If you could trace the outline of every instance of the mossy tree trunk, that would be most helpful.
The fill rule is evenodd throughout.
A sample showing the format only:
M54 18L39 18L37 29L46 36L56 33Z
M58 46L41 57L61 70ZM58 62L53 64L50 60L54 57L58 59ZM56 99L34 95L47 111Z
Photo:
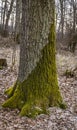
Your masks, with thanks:
M22 0L22 31L21 35L20 54L20 62L18 78L16 84L10 89L6 91L6 92L10 98L3 104L3 107L17 108L20 109L20 115L25 115L33 117L41 113L46 113L49 106L63 106L62 102L62 98L59 89L57 79L56 67L55 54L55 33L54 19L55 15L54 7L55 9L54 0L42 0L44 1L39 0L35 0L31 1L27 0Z

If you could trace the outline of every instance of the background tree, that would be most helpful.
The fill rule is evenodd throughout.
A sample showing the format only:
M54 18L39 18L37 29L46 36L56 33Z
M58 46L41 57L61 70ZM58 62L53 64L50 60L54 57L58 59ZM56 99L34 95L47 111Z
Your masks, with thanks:
M15 0L12 0L10 1L10 0L0 0L1 6L0 7L1 12L0 12L0 26L1 26L1 34L2 34L2 36L6 36L5 34L8 34L10 32L14 31L14 28L16 28L14 26L16 26L14 25L15 21L14 18L15 18L15 13L16 11L15 10L16 7L15 7L15 4L16 3ZM13 28L12 28L12 25L13 25ZM13 22L11 22L12 20ZM9 36L7 35L7 36ZM13 30L12 30L13 29ZM6 32L7 32L7 33Z
M62 38L63 38L64 32L64 12L65 14L64 9L64 4L65 0L59 0L60 4L61 15L61 19L60 23L61 29Z
M77 29L77 25L76 21L77 15L76 16L77 12L77 1L75 0L56 0L56 13L58 14L57 17L57 29L56 27L57 39L58 43L59 43L61 43L65 45L69 51L69 47L71 44L71 47L70 51L73 52L75 51L77 40L75 39L74 41L74 36L77 35L77 34L76 30L77 31L76 27ZM70 38L72 37L72 42L71 39ZM59 48L60 46L60 44L59 44ZM71 43L69 42L71 41ZM74 47L74 51L73 49Z
M5 20L5 16L7 8L7 0L5 0L4 8L3 19L3 28L4 30Z
M6 36L8 35L8 24L12 10L14 2L14 0L11 0L10 8L9 8L6 18L5 27L4 31Z
M1 1L1 26L3 22L3 1Z

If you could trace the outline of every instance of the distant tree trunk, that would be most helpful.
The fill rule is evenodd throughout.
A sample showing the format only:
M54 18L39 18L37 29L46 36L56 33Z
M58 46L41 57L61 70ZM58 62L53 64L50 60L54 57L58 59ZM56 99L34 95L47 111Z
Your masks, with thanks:
M26 0L22 0L22 26L21 35L20 54L20 61L18 78L16 83L13 88L9 89L6 93L11 97L3 104L3 107L18 108L22 111L21 112L20 114L23 116L26 115L30 117L34 117L39 114L42 113L46 113L49 106L54 106L65 107L63 103L62 102L62 98L59 89L58 85L57 78L55 55L55 20L54 22L55 16L55 14L54 7L55 9L54 0L43 0L45 1L39 0L30 0L32 1Z
M8 25L10 17L12 11L13 5L15 0L11 0L11 2L9 10L6 17L5 27L4 32L5 30L5 36L8 36Z
M14 41L19 44L20 42L20 25L21 21L20 17L22 9L21 6L22 8L22 0L16 0L16 13L15 24L15 28L14 37ZM12 67L10 68L14 68L15 64L16 50L15 46L16 47L15 45L13 48L12 61Z
M3 23L3 1L1 1L1 27L2 27ZM1 29L2 29L2 28L1 28Z
M4 30L5 22L5 17L7 5L7 0L5 0L4 10L3 17L3 28Z
M76 8L77 4L76 6L76 1L73 0L72 3L73 1L73 31L75 34L76 26L76 10L77 6Z
M60 4L61 14L61 27L62 39L64 35L64 0L60 0Z
M14 17L14 13L12 13L11 22L11 30L13 33L14 29L14 19L15 21Z

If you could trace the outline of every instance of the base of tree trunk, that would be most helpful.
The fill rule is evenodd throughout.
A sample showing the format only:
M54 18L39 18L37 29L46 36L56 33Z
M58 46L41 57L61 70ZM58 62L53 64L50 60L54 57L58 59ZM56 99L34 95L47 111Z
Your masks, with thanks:
M42 56L34 70L31 73L26 80L24 80L21 84L18 80L15 85L6 92L10 98L6 101L4 102L3 107L16 108L18 108L20 111L20 115L22 116L35 117L40 114L43 113L47 113L47 108L53 106L62 107L60 108L65 108L66 106L63 102L59 89L57 79L56 69L55 58L55 49L53 44L49 43L50 44L46 45L42 51Z
M48 114L48 110L46 110L50 107L56 106L64 109L66 108L66 105L63 103L62 98L58 89L55 91L56 90L52 90L52 94L51 92L48 92L49 87L50 87L52 86L47 86L45 85L46 88L45 91L41 90L38 91L37 89L35 90L30 89L29 85L28 87L27 84L27 80L22 83L17 83L17 87L14 92L13 89L14 87L8 89L6 93L10 98L6 101L4 103L2 106L4 107L8 107L13 109L18 108L20 110L20 114L21 116L36 117L38 115L43 113L44 114ZM28 89L26 92L28 93L24 93L26 89ZM36 89L38 87L37 85ZM27 88L25 87L27 86ZM29 86L29 89L28 88Z

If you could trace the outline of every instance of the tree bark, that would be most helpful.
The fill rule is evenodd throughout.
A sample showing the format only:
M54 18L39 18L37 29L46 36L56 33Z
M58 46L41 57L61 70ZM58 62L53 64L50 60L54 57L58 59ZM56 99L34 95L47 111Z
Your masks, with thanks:
M5 31L6 36L8 36L8 25L10 17L12 10L14 2L14 0L11 0L11 2L9 10L6 17L5 27L4 31Z
M15 38L14 38L17 43L20 43L20 36L21 22L21 17L22 5L22 1L20 0L16 0L16 16L15 29Z
M22 25L23 23L22 32L21 30L22 34L21 34L23 41L22 39L22 44L20 44L21 49L20 54L20 61L19 72L18 79L21 81L23 81L25 77L26 79L28 76L30 72L31 74L32 69L34 69L36 65L37 61L39 61L40 56L41 54L40 55L40 50L42 50L42 49L48 42L48 36L51 23L52 21L53 23L53 19L52 12L53 14L53 9L51 9L53 1L50 2L50 0L49 1L49 3L45 1L43 2L38 2L38 0L33 2L30 2L27 0L26 5L25 7L23 4L23 9L22 16L23 14ZM23 56L24 54L24 58ZM47 11L48 10L50 11Z
M76 5L76 1L73 0L72 2L73 4L73 31L75 34L76 28L76 9L77 11L76 7L77 9Z
M20 26L20 20L21 22L20 16L22 8L22 1L20 0L16 0L16 17L15 30L16 34L19 34Z
M3 20L3 1L1 1L1 28L2 30Z
M7 5L7 0L5 0L4 10L3 17L3 28L4 30L5 21L5 17Z
M65 105L63 104L61 95L59 89L57 79L56 65L55 56L55 23L54 18L55 20L55 14L54 7L55 9L54 0L42 0L44 1L39 0L35 0L31 1L27 0L22 0L22 25L20 51L20 63L19 70L18 79L15 85L10 89L5 92L11 97L3 104L3 107L6 107L17 108L21 110L20 115L24 116L25 115L29 116L30 117L34 117L39 114L42 113L47 113L47 108L50 106L54 106L65 107Z

